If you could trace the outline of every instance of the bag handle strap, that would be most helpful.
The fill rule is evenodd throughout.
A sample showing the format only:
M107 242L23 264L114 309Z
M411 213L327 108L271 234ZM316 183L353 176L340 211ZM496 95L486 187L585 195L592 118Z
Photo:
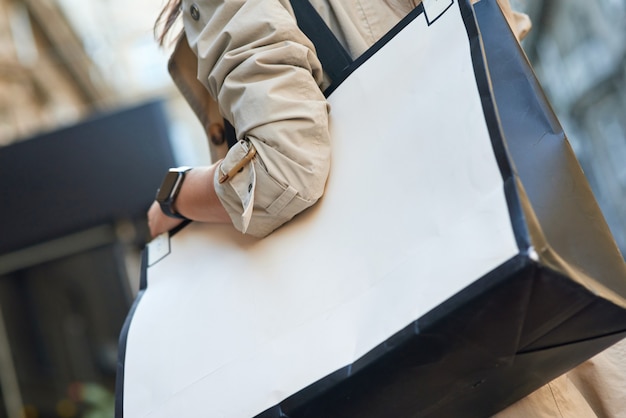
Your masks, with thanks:
M340 79L344 71L353 61L351 57L326 24L322 18L308 0L290 0L299 27L302 31L313 43L316 49L317 55L325 72L332 81Z

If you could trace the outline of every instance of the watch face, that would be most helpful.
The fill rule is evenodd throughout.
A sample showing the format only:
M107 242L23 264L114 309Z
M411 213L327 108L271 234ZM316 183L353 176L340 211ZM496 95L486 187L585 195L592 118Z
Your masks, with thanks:
M165 177L159 190L158 191L156 199L159 202L165 202L169 200L175 187L179 181L181 174L178 172L168 172Z

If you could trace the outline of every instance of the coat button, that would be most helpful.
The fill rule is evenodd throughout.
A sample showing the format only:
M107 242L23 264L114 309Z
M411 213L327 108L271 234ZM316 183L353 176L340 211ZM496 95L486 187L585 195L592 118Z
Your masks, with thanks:
M200 12L198 7L195 3L190 6L190 13L192 18L196 21L198 21L200 17Z

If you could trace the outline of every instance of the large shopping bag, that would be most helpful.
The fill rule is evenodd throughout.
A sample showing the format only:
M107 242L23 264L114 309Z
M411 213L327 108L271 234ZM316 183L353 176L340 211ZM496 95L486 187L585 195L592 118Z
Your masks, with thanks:
M626 267L563 133L494 0L483 0L473 9L469 2L430 1L417 8L383 39L336 78L330 94L333 153L331 174L323 200L263 240L252 239L224 226L192 224L177 233L154 240L145 251L141 289L120 338L117 417L483 417L495 413L622 338L626 333Z

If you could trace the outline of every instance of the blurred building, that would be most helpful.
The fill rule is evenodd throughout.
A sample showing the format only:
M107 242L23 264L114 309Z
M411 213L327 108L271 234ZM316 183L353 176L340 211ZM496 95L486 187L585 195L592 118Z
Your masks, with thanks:
M93 417L112 417L118 334L138 287L138 252L146 240L145 212L167 167L174 165L171 143L178 138L202 138L193 132L200 129L170 81L166 69L167 51L160 51L153 40L152 25L161 6L150 1L0 0L0 215L0 237L0 418ZM177 146L180 163L197 164L204 151L202 144ZM124 195L125 190L143 176L143 185Z
M137 252L146 237L138 219L114 218L37 242L11 247L8 235L0 233L0 418L79 417L97 410L110 417L118 331L137 286ZM0 147L58 138L57 133L82 121L106 113L160 98L167 112L169 136L177 164L196 165L208 162L208 153L200 125L173 86L166 71L168 52L159 50L153 41L152 26L162 4L151 0L0 0ZM626 0L600 0L594 3L581 0L518 0L512 2L529 13L535 25L524 46L580 160L622 251L626 254ZM17 177L0 167L0 181L6 184ZM14 196L1 195L0 205L7 205Z
M102 82L102 78L87 55L79 38L59 10L47 1L1 1L0 6L0 144L7 144L19 138L28 136L40 130L53 128L62 123L70 123L84 116L93 107L103 106L111 97L111 90Z

